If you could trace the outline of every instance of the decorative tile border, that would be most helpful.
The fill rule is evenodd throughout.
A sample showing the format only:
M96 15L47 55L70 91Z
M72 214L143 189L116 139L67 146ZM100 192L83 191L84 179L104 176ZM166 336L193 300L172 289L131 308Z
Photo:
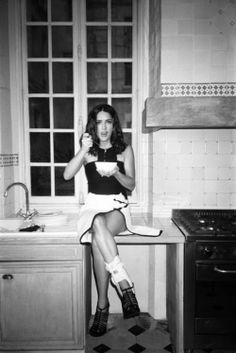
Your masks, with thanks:
M17 166L19 165L19 157L17 153L13 154L0 154L0 167Z
M197 96L201 97L206 96L236 96L236 83L172 83L165 83L161 84L162 89L161 91L162 96L168 97L187 96Z

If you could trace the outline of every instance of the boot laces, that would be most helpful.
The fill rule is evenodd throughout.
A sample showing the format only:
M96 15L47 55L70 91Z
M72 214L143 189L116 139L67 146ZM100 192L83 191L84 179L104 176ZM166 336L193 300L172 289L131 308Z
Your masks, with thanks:
M138 303L135 295L132 289L133 288L129 288L122 290L123 294L123 296L124 301L123 302L124 308L127 308L131 306L138 306Z
M108 307L110 306L108 306L102 309L98 307L97 307L95 315L94 320L92 327L92 330L99 331L105 330L107 322L109 313L108 312Z

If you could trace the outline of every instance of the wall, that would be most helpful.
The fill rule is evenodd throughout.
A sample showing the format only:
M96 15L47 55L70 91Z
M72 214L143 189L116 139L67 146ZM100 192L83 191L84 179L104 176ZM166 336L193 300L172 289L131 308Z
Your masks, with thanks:
M11 195L7 200L2 197L4 189L8 183L12 181L13 175L13 165L15 162L15 157L12 153L11 120L10 97L10 79L9 56L9 49L8 16L7 17L8 9L8 2L6 1L0 1L0 196L0 217L4 216L4 212L9 208L13 202L13 196Z
M162 36L161 59L161 74L162 96L236 96L236 5L234 1L227 0L221 1L210 1L178 0L174 1L164 0L162 4ZM163 130L154 132L154 142L153 146L154 162L153 210L155 214L169 216L172 208L235 208L236 204L236 131L223 129L197 130L188 129L186 130Z

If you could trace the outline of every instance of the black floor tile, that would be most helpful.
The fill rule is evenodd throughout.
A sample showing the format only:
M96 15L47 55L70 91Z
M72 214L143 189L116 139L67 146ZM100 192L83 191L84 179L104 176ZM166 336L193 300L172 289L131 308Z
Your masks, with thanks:
M140 353L144 351L145 349L146 348L142 346L136 343L137 344L135 344L127 349L135 353Z
M164 347L164 351L165 350L169 352L173 353L173 348L172 344L167 345L169 346Z
M144 331L146 330L141 327L137 325L136 325L132 327L128 330L128 331L132 333L133 335L137 336L144 332L146 332Z
M100 344L99 346L93 348L94 351L98 353L104 353L110 350L110 348L104 344Z

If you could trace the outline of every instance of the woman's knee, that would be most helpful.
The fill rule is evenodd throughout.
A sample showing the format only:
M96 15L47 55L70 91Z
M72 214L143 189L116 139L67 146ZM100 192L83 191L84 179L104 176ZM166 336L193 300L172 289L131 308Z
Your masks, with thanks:
M98 230L104 227L106 227L106 219L104 215L100 214L99 214L97 215L96 215L93 221L93 227L92 227L94 232L96 233Z

